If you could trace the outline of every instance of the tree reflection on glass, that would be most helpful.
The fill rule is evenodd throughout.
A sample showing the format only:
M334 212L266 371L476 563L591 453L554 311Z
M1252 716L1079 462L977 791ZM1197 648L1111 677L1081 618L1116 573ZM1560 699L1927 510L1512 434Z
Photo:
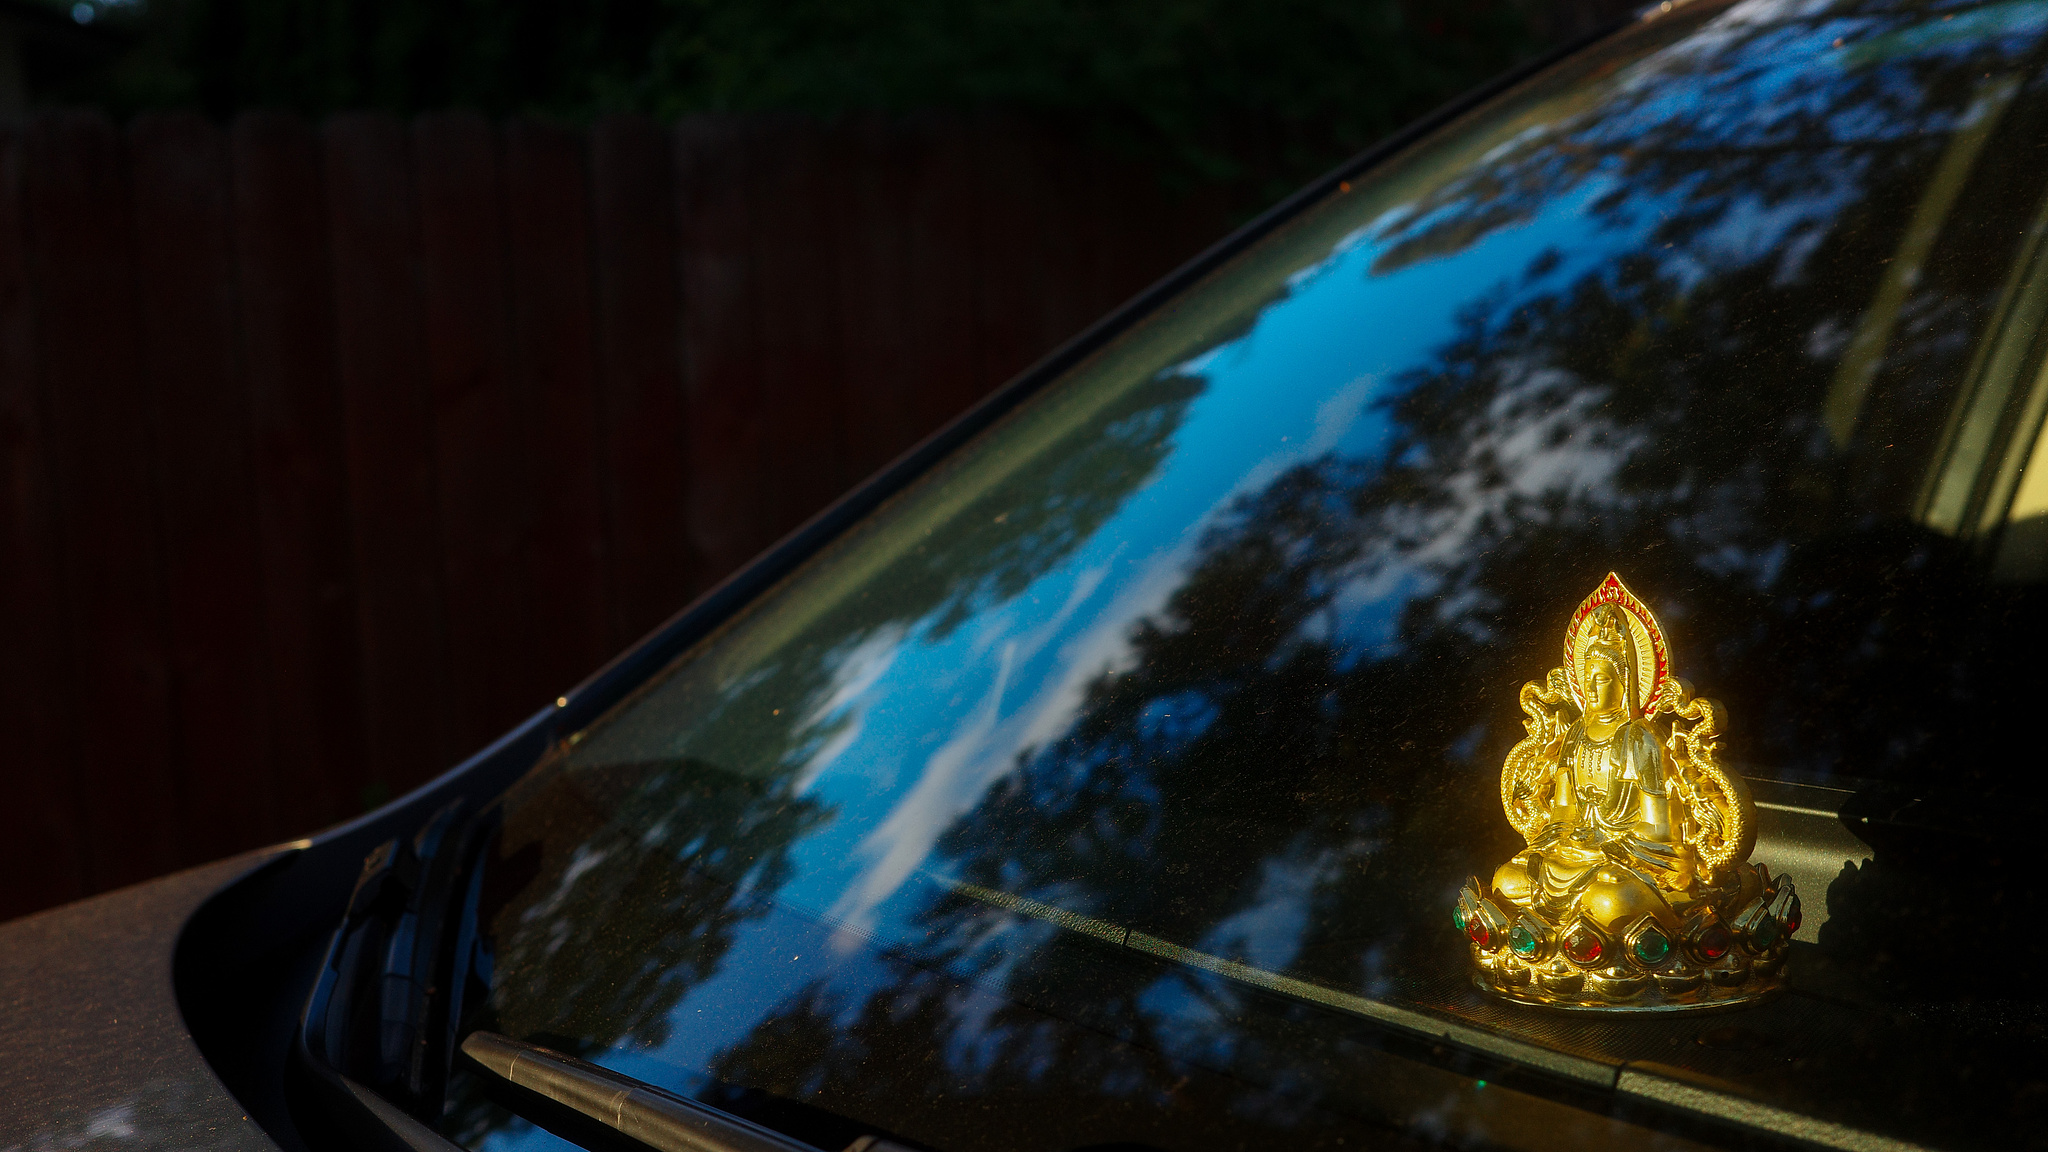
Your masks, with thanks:
M1274 316L1320 304L1332 347L1396 339L1371 317L1441 267L1523 230L1536 252L1430 303L1456 322L1428 352L1369 372L1349 425L1374 431L1263 473L1179 524L1190 545L1161 595L1121 619L1116 657L1078 670L1075 703L1010 750L923 860L923 879L957 880L1106 920L1208 953L1386 998L1444 1005L1466 995L1462 946L1442 922L1457 884L1519 848L1496 803L1500 760L1520 733L1515 689L1552 667L1562 618L1612 568L1665 620L1681 674L1728 706L1728 759L1741 771L1959 805L1978 832L2033 828L2043 790L2012 746L2039 677L2018 637L2040 629L2042 589L1988 580L1984 543L1929 524L1923 496L1940 441L2044 192L2025 150L2048 134L2039 58L2048 5L1756 4L1642 35L1671 43L1617 69L1597 56L1536 85L1480 132L1485 147L1258 298L1259 318L1184 349L1140 391L848 590L818 591L820 609L755 664L708 655L656 689L701 703L598 730L571 763L621 764L621 748L658 746L757 788L717 817L797 847L836 817L806 791L808 766L853 723L846 668L877 635L966 636L1148 492L1199 405L1260 385L1224 354L1265 340ZM1055 933L928 884L903 886L881 939L835 936L847 961L755 989L742 1029L698 1067L718 1081L857 1115L929 1116L930 1103L1156 1109L1201 1068L1231 1074L1217 1107L1280 1128L1341 1096L1341 1077L1244 1009L1240 993L1147 962L1081 963ZM644 929L607 925L595 955L550 960L549 924L576 929L597 905L551 902L572 871L600 879L608 902L640 900L627 835L661 827L681 793L624 809L614 841L569 831L558 864L499 919L542 983L499 981L500 1001L590 1045L655 1044L681 989L717 968L731 900L775 896L774 848L680 853L734 887L682 896ZM1822 947L1925 996L1931 951L2041 941L2020 900L1993 882L1964 890L1926 876L1997 874L2028 837L1879 843L1876 862L1838 877ZM1349 245L1371 248L1359 282L1331 275ZM1956 1001L1991 988L1965 972L1939 988ZM1882 1092L1891 1066L1857 1065L1865 1091Z
M1028 754L939 845L962 880L1099 917L1246 962L1392 996L1437 994L1462 957L1437 920L1458 880L1515 845L1490 800L1501 755L1519 734L1512 692L1551 665L1558 620L1620 558L1672 625L1685 674L1729 703L1738 758L1753 770L1999 792L2039 791L2002 754L2011 733L1984 719L2025 709L2027 654L2000 639L2040 616L2036 589L1986 586L1981 556L1906 515L1948 394L1928 384L1956 379L2032 202L2008 195L1976 204L1914 288L1852 444L1832 444L1822 418L1848 331L1872 290L1835 270L1883 265L1950 129L1970 115L1983 72L2034 51L2032 40L2000 42L1982 53L1804 77L1791 92L1764 82L1781 65L1756 42L1817 33L1815 27L1739 26L1684 69L1705 91L1675 98L1668 72L1580 123L1553 128L1420 201L1396 223L1376 275L1457 250L1599 180L1589 215L1603 229L1658 214L1640 246L1540 292L1509 285L1467 307L1456 339L1379 403L1395 434L1382 453L1315 460L1241 500L1209 529L1191 573L1162 611L1131 630L1129 669L1100 677L1065 734ZM954 976L1016 977L1029 946L986 928L988 908L956 900L932 908L920 974L853 1009L820 990L723 1059L722 1074L808 1092L856 1092L874 1029L887 1020L904 1051L977 1053L933 1079L1008 1076L1073 1058L1042 1050L1025 1008L968 1018L942 1010ZM1127 986L1090 988L1094 1007L1142 1042L1200 1054L1262 1081L1284 1060L1264 1045L1223 1041L1228 1011L1190 1029L1187 998L1159 994L1158 974L1134 968ZM1834 935L1861 944L1905 918L1950 930L1987 909L1955 897L1947 915L1922 900L1856 901L1854 868ZM1744 252L1731 241L1763 208L1782 214L1775 247ZM813 1021L800 1074L777 1038L796 1020ZM1566 261L1552 252L1525 271L1538 284ZM2040 114L2029 106L2005 130L2036 131ZM1662 117L1646 140L1625 117Z
M1099 527L1155 470L1201 381L1169 373L1137 387L1071 429L1045 453L1050 463L980 491L955 514L956 531L905 551L881 576L889 595L839 601L771 665L735 682L690 680L657 688L716 697L703 722L682 734L613 733L595 747L564 746L504 800L505 824L494 845L482 915L494 944L491 1003L471 1026L497 1028L578 1054L662 1046L681 1000L721 969L738 936L760 921L791 874L790 847L834 818L832 806L802 792L802 765L849 723L831 702L847 660L867 638L898 633L911 623L941 638L988 604L1013 597ZM518 1123L472 1092L448 1123L468 1143Z

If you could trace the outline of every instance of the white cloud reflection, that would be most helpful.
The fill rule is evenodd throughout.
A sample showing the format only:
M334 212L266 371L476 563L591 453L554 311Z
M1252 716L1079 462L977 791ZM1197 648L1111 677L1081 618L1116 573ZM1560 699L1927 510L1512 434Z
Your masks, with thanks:
M1102 605L1077 635L1067 629L1083 607L1095 599L1116 565L1108 562L1081 572L1060 609L1052 618L1001 644L993 680L980 700L929 757L920 778L858 846L865 865L828 912L834 920L862 932L873 929L873 912L925 863L942 834L977 804L990 788L1016 768L1020 755L1064 733L1080 713L1088 684L1102 674L1127 667L1132 657L1128 636L1134 622L1157 611L1184 579L1189 548L1181 547L1155 555L1140 574L1119 586L1119 594ZM1019 667L1045 654L1064 671L1006 716L1002 705ZM1050 653L1044 650L1065 635L1069 639Z

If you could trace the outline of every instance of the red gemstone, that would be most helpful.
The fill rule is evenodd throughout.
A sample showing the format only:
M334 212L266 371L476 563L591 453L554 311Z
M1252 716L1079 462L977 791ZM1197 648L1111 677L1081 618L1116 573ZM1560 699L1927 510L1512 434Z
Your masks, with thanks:
M1491 950L1492 944L1490 933L1483 919L1477 916L1469 917L1467 928L1467 934L1472 943L1483 951Z
M1569 959L1580 965L1591 965L1598 962L1603 952L1603 946L1598 936L1584 926L1574 928L1565 941L1565 952Z
M1698 939L1697 950L1701 957L1708 960L1715 960L1726 954L1731 946L1731 937L1725 929L1717 925L1704 931Z
M1789 905L1784 922L1786 936L1796 933L1801 922L1801 911L1799 899L1795 896Z

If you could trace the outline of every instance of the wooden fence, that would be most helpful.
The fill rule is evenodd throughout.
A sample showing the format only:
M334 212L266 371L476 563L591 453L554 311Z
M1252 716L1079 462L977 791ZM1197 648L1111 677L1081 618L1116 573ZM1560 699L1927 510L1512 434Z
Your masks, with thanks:
M442 770L554 697L832 497L1224 230L1215 202L1167 200L1143 173L1014 121L965 119L854 120L826 126L794 118L606 119L588 128L454 113L422 117L245 115L224 128L192 115L154 115L120 129L93 113L53 113L0 123L0 769L0 916L28 911L335 822Z

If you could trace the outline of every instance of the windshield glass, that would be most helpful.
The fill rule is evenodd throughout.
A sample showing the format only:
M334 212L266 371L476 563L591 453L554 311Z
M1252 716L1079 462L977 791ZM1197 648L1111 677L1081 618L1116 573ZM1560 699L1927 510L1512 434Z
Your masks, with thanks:
M1678 1146L1621 1112L1551 1114L1540 1051L1572 1056L1547 1074L1615 1093L1644 1062L1690 1070L1798 1112L1903 1137L1993 1143L2024 1107L2043 1107L2040 990L1989 958L2023 954L2042 934L2003 859L2040 806L2039 753L2019 740L2035 693L2048 557L2048 468L2028 468L2048 390L2034 342L2048 287L2034 249L2048 223L2048 3L1761 2L1681 6L1547 72L1329 195L1023 404L558 750L503 800L482 903L492 994L473 1021L827 1140L848 1117L938 1148L1335 1141L1362 1122L1436 1139ZM1613 569L1663 620L1676 673L1727 708L1723 762L1753 779L1766 816L1825 807L1847 839L1783 847L1811 911L1790 963L1794 992L1715 1031L1696 1022L1578 1023L1481 1000L1448 913L1461 886L1523 847L1501 811L1501 763L1524 732L1516 689L1553 668L1567 615ZM474 1097L448 1130L477 1148L552 1139ZM1452 1047L1401 1049L1417 1010L1479 1030ZM1496 1074L1483 1036L1517 1037Z

